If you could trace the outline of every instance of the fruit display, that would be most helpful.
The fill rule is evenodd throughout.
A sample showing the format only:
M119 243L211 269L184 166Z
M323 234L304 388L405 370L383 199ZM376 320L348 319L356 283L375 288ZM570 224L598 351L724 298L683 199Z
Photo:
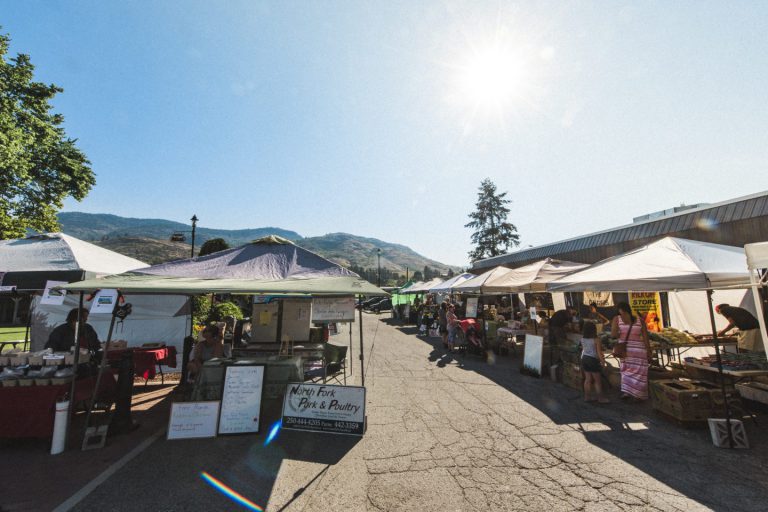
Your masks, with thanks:
M661 343L665 343L671 345L695 344L698 341L690 334L671 327L666 327L659 333L649 333L650 338Z

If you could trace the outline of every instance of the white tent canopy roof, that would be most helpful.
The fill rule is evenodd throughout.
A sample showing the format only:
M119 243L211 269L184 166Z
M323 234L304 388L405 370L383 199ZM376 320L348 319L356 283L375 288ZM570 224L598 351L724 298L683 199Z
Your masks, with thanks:
M429 293L444 293L442 294L450 293L454 287L476 276L469 273L464 273L453 277L441 283L436 286L429 289Z
M619 256L612 257L552 282L547 285L548 291L600 291L613 292L636 291L663 291L724 288L749 285L749 274L745 266L745 256L743 248L671 237L667 237Z
M548 258L522 267L513 269L509 272L502 275L485 283L484 290L489 293L501 293L542 292L546 291L546 284L560 278L589 266L585 264Z
M748 267L750 270L768 268L768 242L761 242L757 243L746 244L744 248L746 254Z
M48 280L71 282L118 273L146 267L146 263L94 245L61 233L50 233L30 236L26 238L0 241L0 284L28 291L44 289Z
M444 279L440 278L433 278L432 280L420 283L416 283L412 286L400 292L405 294L416 293L427 293L432 288L444 282Z
M505 278L512 270L505 267L497 267L453 287L454 291L465 293L491 293L490 288L497 282Z
M46 233L25 238L0 241L0 272L50 272L79 270L102 275L115 274L146 267L146 263L97 246L62 233Z

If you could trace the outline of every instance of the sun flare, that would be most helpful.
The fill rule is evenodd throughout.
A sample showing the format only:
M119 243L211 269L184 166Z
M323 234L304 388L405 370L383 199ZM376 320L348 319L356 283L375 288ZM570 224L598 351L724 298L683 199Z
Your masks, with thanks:
M461 93L474 107L486 109L495 108L503 108L519 100L523 99L529 79L524 60L512 52L496 47L491 47L480 51L473 52L464 65L459 68L459 78Z

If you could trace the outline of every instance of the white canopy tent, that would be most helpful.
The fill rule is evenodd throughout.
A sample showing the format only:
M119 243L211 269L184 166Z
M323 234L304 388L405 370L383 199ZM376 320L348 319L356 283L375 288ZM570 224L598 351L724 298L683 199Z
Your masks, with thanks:
M444 279L438 277L426 282L416 283L412 286L404 290L401 290L401 293L405 294L422 293L428 293L430 289L437 286L445 281Z
M744 267L745 256L743 248L670 237L668 237L624 254L603 260L587 268L551 282L546 286L549 291L591 291L620 292L633 291L642 292L720 289L749 286L749 273Z
M492 291L497 282L499 282L506 278L513 270L505 267L497 267L459 284L453 287L454 292L483 294L498 293L506 293L504 292Z
M763 340L768 342L768 332L766 328L765 315L765 311L759 293L758 287L763 287L768 286L768 242L761 242L759 243L746 244L744 248L747 260L747 265L750 276L750 281L758 319Z
M468 280L476 276L469 273L464 273L453 277L427 290L431 293L442 294L450 294L455 287Z
M495 278L489 279L484 285L484 290L489 293L501 293L526 292L531 293L546 292L546 284L576 271L584 269L590 265L547 258L522 267L513 269Z
M31 236L26 238L0 241L0 274L4 273L1 284L8 286L16 286L18 290L43 290L47 280L74 281L120 273L146 267L146 263L97 246L62 233L48 233Z
M19 291L38 292L44 289L47 281L75 282L148 267L146 263L97 246L62 233L46 233L19 239L0 241L0 271L4 285L15 286ZM189 324L188 300L185 296L173 295L159 297L136 295L131 298L134 313L115 335L128 341L130 346L138 346L144 343L163 341L180 349ZM35 296L31 303L30 337L32 350L42 349L54 327L65 322L67 313L78 305L73 296L66 297L63 305L40 304L40 296ZM106 339L110 319L94 314L89 320L101 339Z

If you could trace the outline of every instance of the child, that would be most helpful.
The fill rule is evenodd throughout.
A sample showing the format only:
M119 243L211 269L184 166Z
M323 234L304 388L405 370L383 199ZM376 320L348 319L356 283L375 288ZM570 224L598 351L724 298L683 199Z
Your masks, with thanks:
M601 368L605 365L605 361L600 340L597 336L596 327L593 322L585 322L583 328L581 344L582 344L581 367L585 377L584 384L584 402L592 402L596 400L600 403L608 403L609 401L603 396L601 378ZM593 388L595 393L592 392Z

